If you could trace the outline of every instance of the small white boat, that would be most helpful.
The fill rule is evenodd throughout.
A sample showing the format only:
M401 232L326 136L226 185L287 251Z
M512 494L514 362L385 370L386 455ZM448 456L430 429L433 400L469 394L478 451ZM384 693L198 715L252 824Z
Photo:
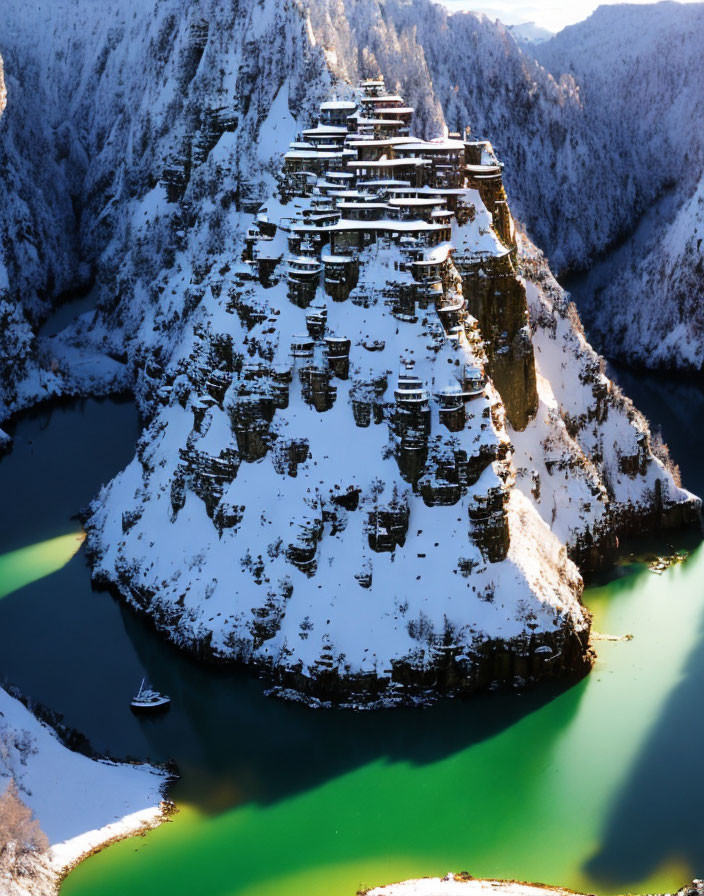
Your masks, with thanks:
M167 709L171 702L171 698L149 687L145 687L145 679L143 679L138 692L132 700L130 705L133 711L138 712L153 712Z

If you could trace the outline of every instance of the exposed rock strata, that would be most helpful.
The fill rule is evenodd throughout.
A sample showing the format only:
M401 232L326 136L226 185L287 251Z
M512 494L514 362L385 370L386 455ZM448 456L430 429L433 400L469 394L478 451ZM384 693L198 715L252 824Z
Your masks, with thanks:
M214 264L197 276L201 317L183 351L171 361L147 350L138 364L152 421L142 437L134 463L102 494L89 527L97 577L112 584L176 643L202 657L268 668L282 690L333 702L400 702L584 672L590 665L587 616L577 602L582 584L550 526L577 557L594 563L616 537L616 515L656 507L695 506L652 455L627 401L616 401L558 288L526 242L519 253L492 146L453 139L433 144L389 143L380 159L373 140L367 143L336 120L365 102L349 90L346 100L321 106L321 124L305 128L288 157L275 195L260 208L243 239L243 263ZM382 173L427 166L429 180L373 186L364 166ZM555 369L568 368L577 388L569 389ZM354 165L347 171L334 154L344 148ZM154 556L149 543L168 533ZM333 149L316 150L321 139L333 140ZM455 160L437 165L439 151ZM479 175L495 179L490 190Z

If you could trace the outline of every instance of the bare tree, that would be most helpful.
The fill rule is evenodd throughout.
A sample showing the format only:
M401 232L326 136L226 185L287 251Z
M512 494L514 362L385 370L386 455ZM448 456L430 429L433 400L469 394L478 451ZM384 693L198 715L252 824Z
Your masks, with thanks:
M0 797L0 872L11 873L16 869L21 869L30 854L42 854L48 850L49 842L33 815L32 810L21 800L15 780L11 779L5 791Z

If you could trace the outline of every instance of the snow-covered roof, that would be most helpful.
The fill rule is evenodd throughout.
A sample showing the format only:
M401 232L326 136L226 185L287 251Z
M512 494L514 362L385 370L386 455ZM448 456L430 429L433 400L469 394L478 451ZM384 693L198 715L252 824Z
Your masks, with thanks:
M403 147L403 151L432 152L464 151L464 144L462 140L445 139L429 141L411 141Z
M446 230L447 225L429 223L423 220L404 221L385 219L366 221L342 219L334 224L326 226L309 225L301 223L292 224L292 229L296 231L329 233L327 232L364 231L377 230L391 232L426 232Z
M434 198L402 197L394 197L389 199L388 204L393 207L432 207L441 204L443 200L439 197Z
M407 167L411 166L416 167L426 166L430 164L429 160L420 158L410 157L411 158L372 160L366 161L352 160L348 161L347 166L353 169L380 168L384 168Z
M383 209L387 208L388 204L384 202L365 202L343 201L338 203L338 209L342 210L349 209Z
M320 104L320 111L346 110L352 110L356 109L357 105L354 101L327 101Z
M319 259L308 256L303 256L299 255L297 256L290 256L286 258L287 264L293 264L311 267L319 267Z
M320 158L325 159L342 158L342 152L337 152L318 150L300 150L296 149L286 153L284 157L286 159L315 159Z
M387 94L389 95L371 96L369 97L365 96L361 98L362 102L370 103L387 102L392 102L403 103L403 98L398 95Z
M408 181L389 179L373 179L371 180L364 180L360 182L363 186L386 188L396 187L400 188L417 189L411 187Z
M502 164L498 163L497 164L477 165L464 165L465 169L470 173L478 177L494 177L501 174L502 168Z
M385 107L376 105L374 111L376 115L384 115L389 113L394 114L411 114L415 111L413 107L405 106L395 106Z
M383 125L386 126L401 126L404 124L400 120L392 119L366 118L360 117L358 112L353 116L348 116L348 118L357 118L357 122L358 126L370 125L379 126Z
M355 135L351 135L347 142L348 147L356 149L367 147L392 146L398 146L404 144L417 144L417 139L403 136L392 136L380 139L358 139Z
M307 128L302 131L303 135L317 136L318 135L344 135L348 133L347 127L335 125L324 125L320 124L312 128Z

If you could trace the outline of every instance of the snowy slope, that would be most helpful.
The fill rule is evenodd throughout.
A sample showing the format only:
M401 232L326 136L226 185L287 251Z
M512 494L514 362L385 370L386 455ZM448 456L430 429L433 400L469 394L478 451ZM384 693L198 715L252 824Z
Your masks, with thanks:
M649 251L637 255L635 264L616 270L613 278L600 293L597 301L586 308L596 334L610 354L623 356L636 364L646 367L691 368L697 370L704 368L704 178L701 179L691 197L682 201L673 218L651 237Z
M506 182L514 211L557 270L583 267L627 231L665 186L675 182L684 202L692 196L701 173L700 6L608 7L542 45L520 46L501 24L470 13L454 14L428 0L354 0L311 0L289 5L234 6L210 0L197 7L174 0L158 6L135 0L114 4L59 0L49 6L7 0L0 23L0 54L5 56L11 104L0 120L0 150L7 158L0 171L8 186L0 200L13 203L2 216L7 235L0 281L24 307L12 321L12 345L0 347L15 363L2 366L14 381L34 353L21 315L40 315L55 292L86 276L87 264L97 270L103 305L112 311L110 330L125 325L133 332L148 310L117 308L120 295L132 293L135 278L162 269L162 262L179 266L177 236L195 225L200 245L234 239L238 227L227 209L253 205L265 194L286 134L263 144L258 138L271 110L289 106L288 129L336 79L355 83L362 74L377 70L416 107L415 130L427 137L470 125L475 136L491 138L507 165ZM639 304L640 277L637 288L625 282L629 309L640 318L632 332L610 325L611 292L589 318L608 348L649 361L648 314L659 306L684 324L676 293L661 302L659 285L646 280L648 302ZM158 204L158 182L167 168L176 179L184 170L193 218L175 219ZM674 278L684 285L696 275L696 265L682 247ZM132 240L149 245L149 253L134 253L138 271L125 255ZM123 340L102 335L103 347L119 356ZM202 205L218 188L225 205ZM5 383L6 398L14 397L14 384ZM83 208L80 221L74 219L72 206ZM672 363L687 361L675 351ZM648 270L660 264L654 254Z
M554 32L536 24L534 21L526 22L509 26L510 31L519 44L531 44L542 43L550 39L554 34Z
M580 85L586 113L596 128L609 124L616 134L625 137L624 171L625 205L634 227L638 215L649 208L666 187L676 213L653 223L649 236L615 275L614 280L582 306L589 328L606 352L648 366L688 367L701 368L704 352L701 327L703 278L700 248L702 178L704 171L704 136L700 124L704 110L704 51L701 40L704 23L704 5L664 2L648 6L613 5L601 7L583 23L565 29L550 41L532 49L540 61L556 76L568 71ZM603 158L605 170L616 164L612 157Z
M52 890L57 875L95 847L109 840L135 832L144 826L154 825L161 816L162 789L166 780L165 774L151 767L99 762L69 750L61 744L54 733L38 721L19 701L0 688L0 793L4 791L10 779L16 782L21 800L32 809L51 845L48 866L39 869L44 881L41 891L47 893ZM20 880L16 889L8 882L11 895L24 893ZM37 881L29 881L27 892L40 892Z

